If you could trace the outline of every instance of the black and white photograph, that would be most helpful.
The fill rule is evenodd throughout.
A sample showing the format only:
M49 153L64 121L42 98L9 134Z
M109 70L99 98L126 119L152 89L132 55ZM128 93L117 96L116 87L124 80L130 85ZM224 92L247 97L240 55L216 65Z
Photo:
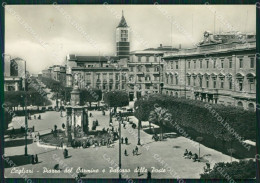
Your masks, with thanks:
M128 183L154 179L176 179L179 183L184 183L186 179L222 179L230 183L235 183L237 179L257 179L260 156L257 152L257 119L256 112L259 107L256 100L257 83L256 72L260 56L256 47L257 12L260 4L222 5L212 4L208 2L194 5L164 4L155 1L151 4L111 4L107 2L100 4L62 4L55 2L48 4L9 4L3 1L4 17L4 50L2 54L4 101L1 100L1 109L4 115L3 128L4 148L1 156L4 167L4 179L23 179L29 183L34 182L34 178L47 179L61 178L74 180L80 183L90 179L123 179Z

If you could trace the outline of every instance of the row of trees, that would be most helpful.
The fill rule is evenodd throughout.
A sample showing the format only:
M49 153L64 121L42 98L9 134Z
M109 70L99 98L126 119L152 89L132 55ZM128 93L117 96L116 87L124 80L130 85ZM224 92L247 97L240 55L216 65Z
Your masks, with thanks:
M171 126L175 122L181 126L193 129L200 133L204 133L210 135L223 139L230 140L230 135L228 135L228 129L221 124L218 118L209 111L205 106L205 104L210 105L211 109L215 111L215 115L217 112L219 117L220 115L224 121L223 123L227 122L230 127L234 129L237 133L246 139L256 140L256 131L255 124L256 118L255 113L251 111L241 110L241 108L219 105L212 105L204 102L198 101L189 100L182 98L177 98L165 95L150 95L149 97L143 98L135 102L135 106L136 110L135 115L139 120L144 121L148 121L148 120L152 122L163 123L163 125ZM167 120L167 117L163 117L159 115L165 115L165 109L172 116L171 121ZM161 109L164 113L160 114ZM163 120L154 120L160 118ZM164 109L160 108L163 106Z
M241 110L241 108L219 105L213 105L205 102L189 100L182 98L176 98L165 95L150 95L150 96L141 98L141 99L135 102L135 115L139 121L148 121L157 124L161 127L161 133L162 131L162 127L169 128L177 132L179 131L175 128L178 124L179 127L184 129L187 134L200 143L201 142L225 153L232 154L234 149L238 152L235 156L240 157L251 157L253 150L252 148L249 154L247 149L242 146L242 141L247 139L255 141L256 139L256 131L255 124L256 118L255 113L251 111ZM240 137L240 141L235 134L235 132ZM207 138L207 142L202 140ZM205 105L209 106L211 110L207 107ZM214 114L210 111L214 110ZM226 123L227 125L222 125ZM230 152L232 148L232 153ZM216 118L216 114L218 114Z
M51 78L42 77L41 81L45 84L47 88L51 89L51 91L57 93L55 94L53 99L61 99L62 101L69 102L71 97L71 93L73 89L72 87L65 87L61 82L54 80ZM91 103L94 102L98 102L102 100L102 92L100 89L92 88L83 88L85 89L80 89L81 104L83 105L87 103L91 106Z

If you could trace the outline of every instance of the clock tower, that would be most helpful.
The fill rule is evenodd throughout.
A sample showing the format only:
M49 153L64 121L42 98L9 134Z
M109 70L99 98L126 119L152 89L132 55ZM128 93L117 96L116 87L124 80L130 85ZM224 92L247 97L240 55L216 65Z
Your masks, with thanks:
M130 46L129 35L129 28L124 17L123 10L122 12L122 16L118 26L117 25L116 32L116 41L117 55L119 59L123 58L127 58L129 59Z

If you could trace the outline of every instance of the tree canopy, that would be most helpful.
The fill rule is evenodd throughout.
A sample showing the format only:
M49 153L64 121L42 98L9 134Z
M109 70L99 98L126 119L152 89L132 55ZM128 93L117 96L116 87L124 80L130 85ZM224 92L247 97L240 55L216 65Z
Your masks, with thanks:
M120 107L127 106L129 103L129 98L127 93L123 91L111 91L104 94L104 100L107 105L111 107Z
M81 97L81 101L84 103L87 102L91 103L92 102L97 102L101 100L102 98L102 91L99 89L92 88L88 88L86 89L82 89L80 90L81 94L80 93Z

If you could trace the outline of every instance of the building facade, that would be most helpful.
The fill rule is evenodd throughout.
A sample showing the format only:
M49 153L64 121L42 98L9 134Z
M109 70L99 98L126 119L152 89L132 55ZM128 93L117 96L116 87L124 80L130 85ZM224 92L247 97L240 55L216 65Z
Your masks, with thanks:
M163 58L164 62L164 84L163 93L178 97L184 97L190 99L200 100L213 103L243 107L246 109L253 110L255 109L256 89L256 78L255 74L256 70L256 36L254 35L237 33L225 33L214 35L207 31L204 34L204 40L195 48L182 50L175 53L165 53Z
M103 92L117 90L127 90L126 86L128 70L126 63L122 61L123 64L113 62L118 58L116 57L110 57L88 56L84 56L69 55L67 58L67 62L66 79L67 87L74 87L76 84L80 88L88 88L88 87L101 89Z
M127 65L129 70L128 75L128 91L130 99L131 100L138 98L137 99L144 95L149 94L156 93L160 93L161 88L161 84L162 86L164 80L163 75L163 65L162 58L165 51L177 51L177 49L173 49L170 47L163 47L161 44L160 47L156 48L152 48L140 51L135 51L130 53L130 59Z
M5 56L4 60L5 62L4 81L4 91L21 91L23 88L23 84L24 80L22 77L24 74L24 68L23 63L24 62L20 63L20 58L11 59L11 56Z

